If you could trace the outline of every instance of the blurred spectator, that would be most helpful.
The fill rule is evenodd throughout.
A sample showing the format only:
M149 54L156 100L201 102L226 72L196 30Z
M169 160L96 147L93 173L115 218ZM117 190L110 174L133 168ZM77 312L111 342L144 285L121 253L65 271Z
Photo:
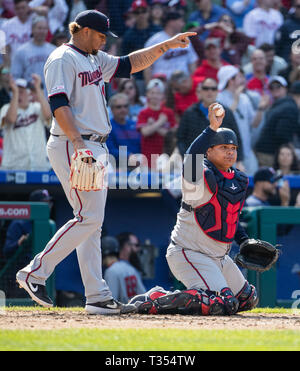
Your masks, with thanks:
M69 13L68 18L69 22L72 22L75 18L77 14L87 9L87 7L84 1L82 0L72 0L70 5L69 6Z
M280 74L279 73L279 72L287 67L287 62L282 58L276 55L275 54L275 49L274 45L269 44L265 43L266 44L262 44L259 48L261 50L265 53L266 61L266 74L271 76ZM246 75L250 75L253 74L253 68L252 63L249 63L242 67Z
M276 55L281 56L284 60L288 61L290 57L292 50L292 46L295 41L299 35L294 35L294 31L300 30L300 0L293 0L292 4L293 8L293 11L284 22L281 27L277 31L275 36Z
M265 125L255 146L256 153L260 166L272 166L274 162L274 154L282 144L292 142L295 134L299 134L299 125L298 121L299 117L300 97L300 82L294 83L291 88L289 96L287 93L287 83L282 76L276 76L270 79L269 86L274 100L272 105L267 112Z
M276 171L278 170L284 175L288 175L295 174L299 175L300 169L300 165L299 160L296 154L295 148L291 143L287 143L281 145L276 152L274 158L274 166L273 166Z
M186 48L180 48L169 50L161 57L156 61L154 62L152 66L144 70L145 81L148 82L157 74L164 74L168 80L172 73L179 70L189 74L194 72L198 58L191 44ZM169 12L165 14L163 21L163 30L154 35L146 42L145 47L148 47L166 40L174 36L182 31L184 24L184 17L178 12Z
M251 142L251 128L253 124L259 125L261 117L256 118L256 113L247 95L242 92L244 88L240 83L239 79L241 74L238 68L233 66L225 66L220 68L218 75L219 82L218 87L219 93L217 97L217 101L230 108L233 113L239 129L243 146L243 163L245 171L248 175L253 175L259 166L255 155L252 149Z
M121 51L122 55L127 55L136 50L143 48L147 40L152 36L161 30L161 27L156 25L152 24L150 18L150 8L145 0L137 0L133 1L130 11L131 10L135 17L135 25L130 29L125 32L122 42L121 47ZM141 92L144 93L145 90L144 85L144 77L143 72L139 72L135 74L135 78Z
M112 116L111 120L112 130L109 136L107 143L108 148L111 155L114 156L117 166L119 162L119 154L120 146L125 146L127 150L127 155L126 164L128 158L133 155L140 154L140 134L136 128L136 122L128 118L129 106L129 99L127 95L123 93L117 93L110 98L109 103L112 112Z
M267 63L266 57L264 51L257 49L252 53L251 58L252 70L253 72L245 76L248 81L247 84L247 89L257 91L261 95L265 95L263 94L269 93L268 88L268 77L266 73Z
M129 8L129 10L123 15L126 32L129 29L133 28L135 24L135 17L134 13L133 13L131 8Z
M126 30L125 21L124 16L130 8L133 2L133 0L112 0L114 1L109 1L107 2L108 10L108 14L110 21L110 29L120 37L122 38Z
M140 258L141 246L138 237L132 232L127 232L129 231L120 233L116 236L118 240L120 247L120 251L119 258L122 260L128 261L138 272L142 274L143 273L143 269L142 262Z
M257 0L257 7L256 7L245 15L243 23L243 30L247 36L253 38L256 47L260 47L263 43L274 44L276 31L280 28L283 23L283 17L281 13L277 10L273 8L274 0Z
M10 72L9 68L5 67L6 66L1 66L0 69L0 109L6 104L10 102L11 97L10 96Z
M262 95L255 90L251 90L247 88L247 81L245 77L244 73L242 69L240 69L239 78L238 77L239 85L243 93L247 96L251 104L253 109L256 113L256 117L251 128L251 139L252 147L253 149L256 142L265 123L265 114L271 103L271 98L269 94L264 94Z
M9 268L5 273L5 277L2 288L5 292L7 298L17 298L24 297L24 293L17 287L15 279L15 273L25 265L29 263L32 258L32 230L33 224L32 220L15 219L9 223L6 232L2 253L6 262L16 254L17 256L10 264ZM48 203L51 212L53 200L46 189L38 189L31 192L29 196L29 202L44 202Z
M0 165L1 167L3 152L3 139L1 131L0 132Z
M200 135L203 130L209 126L208 115L208 106L216 101L218 92L218 88L217 81L211 78L207 78L201 83L197 85L196 93L198 98L198 102L189 107L182 115L177 133L177 145L180 153L183 157L188 148L197 136ZM222 126L234 130L237 136L239 145L238 150L238 161L242 161L243 157L243 151L240 133L232 111L226 107L224 107L226 111Z
M281 174L276 173L274 169L270 167L260 167L254 175L254 187L251 195L248 196L245 202L245 206L270 206L272 205L271 201L276 197L278 184L280 180L279 195L279 200L278 205L285 206L289 206L290 200L290 189L288 181L283 181Z
M9 14L10 16L12 13L12 18L15 15L14 2L14 0L2 0L1 2L3 9L5 9ZM8 17L5 18L11 18L9 15Z
M23 44L28 41L29 41L31 33L31 28L32 16L27 0L14 0L14 4L15 12L16 16L10 19L3 23L1 29L5 32L6 38L6 53L3 57L4 64L9 67L15 55L16 50Z
M204 44L205 52L204 50L205 59L203 59L200 65L196 69L193 75L193 79L198 83L203 81L206 78L212 78L217 80L217 75L218 71L221 67L230 64L221 58L222 51L221 42L219 38L209 38L205 40Z
M152 24L159 26L161 29L162 27L162 20L164 13L166 10L166 8L164 4L161 0L153 0L151 3L150 13L150 17Z
M126 303L134 296L138 294L143 294L146 290L142 281L141 276L137 269L130 263L130 256L139 243L135 235L131 234L127 237L128 234L126 233L127 240L120 245L120 243L117 238L110 236L103 237L101 243L103 261L103 265L105 269L104 278L108 285L112 293L112 296L117 300ZM122 234L119 240L123 241Z
M286 80L287 81L289 86L290 86L292 82L297 81L293 79L296 77L296 76L300 67L300 53L291 49L289 62L288 66L284 69L280 71L279 70L279 75L283 76Z
M207 23L217 22L223 14L228 14L229 16L229 11L223 7L216 4L213 1L209 0L194 0L195 3L197 7L197 10L191 13L188 19L188 22L196 22L201 26ZM200 35L200 39L205 40L208 36L208 31L204 32Z
M48 20L49 29L52 36L59 29L63 26L64 22L66 19L68 12L68 7L65 0L31 0L29 3L29 7L35 12L40 15L46 16Z
M174 111L177 116L178 121L185 110L193 104L197 102L198 100L196 93L196 83L191 77L191 76L181 71L174 71L170 78L170 82L174 93Z
M2 24L6 19L8 19L14 17L14 9L9 9L6 5L5 1L1 0L0 3L0 28Z
M10 86L12 91L12 98L10 103L3 106L0 113L0 117L1 127L3 131L4 145L3 152L2 169L21 170L46 171L50 168L46 152L46 145L45 126L50 126L51 111L48 103L41 88L41 80L38 75L33 75L33 84L35 88L38 102L30 102L30 94L28 89L26 80L22 79L18 79L15 81L11 78Z
M185 0L168 0L167 2L168 10L166 11L172 11L179 12L185 17L188 8L187 3L187 1Z
M236 26L232 18L228 15L224 13L217 22L207 23L203 26L192 28L187 29L195 32L199 35L205 31L209 31L208 38L216 38L220 39L220 45L222 49L221 57L226 61L231 64L240 65L243 57L247 51L252 39L248 37L242 32L236 29ZM204 42L196 36L190 38L192 44L201 61L204 57Z
M230 12L231 16L232 16L237 28L242 30L243 25L243 21L246 14L253 10L256 5L256 0L225 0L226 7Z
M137 124L137 129L140 130L142 136L141 141L141 153L146 156L149 168L155 168L157 159L153 157L153 163L151 160L151 154L156 155L156 158L163 153L165 140L166 135L170 132L174 132L177 127L174 112L170 109L164 106L164 102L165 96L164 97L165 88L163 83L158 79L153 79L148 83L146 91L147 103L147 107L139 112Z
M129 78L131 79L124 79L124 80L120 82L118 89L120 93L122 93L126 94L129 100L129 111L128 115L130 119L136 122L139 112L144 108L145 104L145 97L140 95L138 85L137 87L136 81L134 77Z
M44 65L51 53L57 47L45 41L48 33L48 24L47 19L43 16L34 16L32 20L32 39L20 47L18 49L12 62L11 73L14 79L23 78L29 83L32 81L32 73L41 76L45 94L47 95L44 79Z
M3 253L5 258L8 260L27 239L32 232L32 220L22 220L18 219L12 221L7 229L6 238L3 248ZM38 189L31 192L29 196L29 202L46 202L49 204L50 212L53 205L53 198L49 194L49 192L45 189ZM32 257L32 251L26 251L27 259L23 264L28 264Z
M56 31L51 40L51 44L52 44L56 47L58 47L62 45L63 44L68 42L70 38L70 36L67 30L63 28L61 28Z

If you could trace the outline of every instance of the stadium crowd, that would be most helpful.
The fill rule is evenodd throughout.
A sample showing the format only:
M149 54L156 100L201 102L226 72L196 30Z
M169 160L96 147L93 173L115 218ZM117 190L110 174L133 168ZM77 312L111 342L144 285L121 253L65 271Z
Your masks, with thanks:
M300 52L297 32L300 25L300 0L222 0L125 0L101 1L81 0L2 0L0 24L1 32L0 104L1 130L1 169L49 170L50 166L43 148L48 135L51 121L43 75L44 64L51 52L69 39L68 24L78 12L87 9L98 9L109 16L112 30L118 35L119 39L108 39L106 51L115 55L125 55L135 50L155 44L184 31L197 31L188 48L171 50L147 69L134 75L129 80L114 78L108 86L106 93L112 125L112 131L108 145L111 153L119 163L119 146L128 146L127 157L134 163L139 164L137 154L143 154L150 169L159 169L165 161L159 161L160 155L184 154L189 145L207 125L208 105L217 100L226 108L225 126L233 128L238 134L240 144L238 166L251 176L262 166L272 166L285 172L294 173L299 172L300 144L299 108L300 104ZM296 155L277 159L276 154L282 147ZM41 155L38 163L35 155L29 157L35 146ZM157 155L152 162L151 155Z
M129 79L113 78L110 84L106 84L106 95L112 130L107 143L110 154L115 157L117 166L123 153L118 149L126 145L126 155L130 166L139 166L142 157L151 170L180 169L184 154L192 142L208 125L208 105L217 101L224 106L226 113L223 126L233 129L237 134L239 145L237 166L254 178L254 192L247 200L247 205L265 205L300 206L300 193L292 194L287 180L282 181L278 187L277 198L272 200L281 176L300 174L300 0L74 0L0 0L0 170L16 170L47 171L51 169L46 152L46 140L50 134L51 114L44 82L43 68L48 57L53 50L69 40L68 24L74 19L76 14L86 9L96 9L110 16L110 29L118 35L118 39L108 38L105 51L114 55L126 55L134 51L163 41L181 32L194 30L198 35L191 37L189 48L169 50L149 68L134 75ZM15 244L24 242L19 238Z

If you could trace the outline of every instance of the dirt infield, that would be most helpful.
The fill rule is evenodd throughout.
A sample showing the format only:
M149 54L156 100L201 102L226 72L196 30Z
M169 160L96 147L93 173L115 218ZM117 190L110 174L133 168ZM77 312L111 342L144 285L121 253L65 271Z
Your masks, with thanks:
M0 315L0 329L34 329L38 330L45 329L80 328L166 328L209 329L257 329L268 330L281 329L300 330L300 311L285 314L279 313L246 312L229 317L209 317L193 316L171 315L140 315L136 314L117 316L102 316L88 315L82 310L66 310L52 309L50 310L7 310Z

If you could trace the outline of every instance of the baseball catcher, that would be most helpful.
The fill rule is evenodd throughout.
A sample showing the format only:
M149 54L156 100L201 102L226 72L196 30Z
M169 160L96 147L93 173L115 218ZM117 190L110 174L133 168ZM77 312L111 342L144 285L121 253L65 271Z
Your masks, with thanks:
M152 289L145 298L136 298L131 301L140 313L179 313L209 315L232 315L238 312L250 310L258 304L258 296L255 287L246 280L237 264L248 269L254 269L260 271L269 269L276 261L278 257L278 250L270 244L263 241L250 239L239 221L239 217L245 200L248 183L248 176L234 166L237 159L237 151L238 143L236 134L232 130L225 128L220 128L226 111L218 104L214 103L208 107L208 117L210 125L198 136L188 149L184 159L182 177L182 201L175 226L171 234L171 242L167 250L166 256L170 270L178 281L182 282L187 289L182 291L168 292L162 289ZM240 246L240 251L234 262L228 254L233 240Z

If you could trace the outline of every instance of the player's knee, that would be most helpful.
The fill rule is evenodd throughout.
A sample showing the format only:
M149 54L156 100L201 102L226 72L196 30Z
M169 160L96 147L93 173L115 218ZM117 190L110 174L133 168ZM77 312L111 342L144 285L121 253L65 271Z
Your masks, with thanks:
M246 282L243 287L240 291L236 296L239 302L239 306L238 311L247 311L252 309L256 307L258 303L259 300L256 289L253 285L249 284L246 280Z

